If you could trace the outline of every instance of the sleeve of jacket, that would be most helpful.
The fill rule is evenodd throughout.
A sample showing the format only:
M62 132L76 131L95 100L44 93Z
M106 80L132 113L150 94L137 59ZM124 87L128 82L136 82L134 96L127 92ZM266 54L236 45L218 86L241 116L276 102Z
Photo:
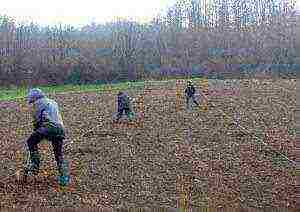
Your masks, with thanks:
M41 115L40 118L41 116L41 121L42 123L47 122L51 119L50 118L48 110L47 111L48 108L47 107L45 108L41 111Z
M131 100L129 96L127 95L125 96L124 97L124 106L126 107L130 107L130 104Z
M196 91L194 86L192 86L192 94L195 94Z
M39 127L39 122L38 124L37 120L33 119L32 123L33 127L33 130L36 131Z
M39 108L37 112L38 114L36 116L37 118L36 119L38 127L39 127L44 123L50 120L49 115L49 104L43 104L39 105Z
M129 105L131 103L133 99L131 97L127 96L127 101Z

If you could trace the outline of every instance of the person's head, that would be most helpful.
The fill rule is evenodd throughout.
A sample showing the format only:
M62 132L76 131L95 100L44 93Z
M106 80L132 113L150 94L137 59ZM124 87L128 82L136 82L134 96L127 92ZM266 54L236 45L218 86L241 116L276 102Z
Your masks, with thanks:
M190 80L188 80L187 83L188 85L192 85L192 81Z
M33 103L39 99L44 98L45 96L45 94L38 88L32 88L34 89L30 89L28 94L27 96L27 100L28 104L32 104Z
M118 94L118 96L120 96L124 94L121 90Z

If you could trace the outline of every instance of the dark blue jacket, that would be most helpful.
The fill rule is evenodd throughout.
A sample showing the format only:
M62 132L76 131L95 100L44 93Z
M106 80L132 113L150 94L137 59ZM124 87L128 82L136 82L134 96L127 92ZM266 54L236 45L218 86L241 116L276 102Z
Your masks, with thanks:
M129 96L125 93L120 94L122 95L118 95L118 107L121 109L126 109L124 108L129 109L130 109L130 100Z
M193 85L191 85L187 86L187 88L185 90L186 95L189 97L195 96L194 95L196 90L195 89Z

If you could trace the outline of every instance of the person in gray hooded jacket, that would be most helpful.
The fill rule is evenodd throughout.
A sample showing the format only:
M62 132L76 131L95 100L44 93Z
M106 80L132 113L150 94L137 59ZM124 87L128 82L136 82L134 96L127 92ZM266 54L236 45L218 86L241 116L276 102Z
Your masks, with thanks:
M58 168L59 174L58 181L61 186L65 186L69 184L70 177L68 171L68 166L66 162L63 157L63 141L65 138L65 131L64 126L57 103L55 101L48 98L45 95L40 89L36 88L30 90L27 98L28 104L32 107L33 127L34 131L27 140L27 144L29 149L30 157L30 162L29 166L25 167L25 176L32 174L38 174L40 165L40 157L38 149L38 144L41 140L46 139L52 142L52 144Z

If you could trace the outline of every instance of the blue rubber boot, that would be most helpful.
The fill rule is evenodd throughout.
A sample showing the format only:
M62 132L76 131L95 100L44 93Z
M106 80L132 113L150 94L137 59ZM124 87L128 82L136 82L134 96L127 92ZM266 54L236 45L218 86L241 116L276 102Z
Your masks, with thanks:
M129 120L129 121L133 121L135 116L135 115L133 111L130 111L127 115L127 116Z
M59 171L58 184L61 186L68 186L70 182L70 180L69 167L67 162L63 162L61 168L60 166Z

